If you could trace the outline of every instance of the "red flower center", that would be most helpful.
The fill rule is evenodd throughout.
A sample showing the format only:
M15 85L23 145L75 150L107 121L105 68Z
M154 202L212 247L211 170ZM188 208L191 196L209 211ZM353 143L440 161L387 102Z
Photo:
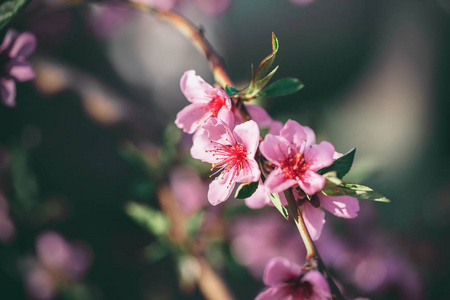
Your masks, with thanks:
M212 152L214 157L216 157L217 163L212 164L211 172L214 168L218 169L210 176L212 176L222 171L222 178L226 173L231 172L230 182L227 188L230 186L235 177L239 175L241 171L246 169L250 167L250 163L248 162L247 151L245 147L239 144L233 139L229 133L231 139L227 139L228 144L222 144L212 141L210 142L216 144L213 150L206 150L206 152Z
M301 180L306 172L310 166L310 163L307 163L303 154L297 153L295 154L290 154L282 159L280 161L280 167L284 173L286 178L288 179L292 179Z
M226 98L219 96L216 95L211 101L206 104L205 105L205 106L201 108L211 112L212 113L212 117L217 117L218 113L222 107L226 106Z

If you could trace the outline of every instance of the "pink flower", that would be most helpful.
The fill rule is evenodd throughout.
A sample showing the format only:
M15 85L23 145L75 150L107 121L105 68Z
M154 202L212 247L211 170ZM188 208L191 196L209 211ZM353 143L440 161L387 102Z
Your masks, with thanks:
M269 175L265 183L268 192L273 193L281 192L293 186L298 185L307 194L312 195L320 190L324 187L325 181L324 177L315 172L333 163L334 147L330 142L321 142L319 145L315 144L315 138L314 133L309 127L303 127L295 121L288 120L281 130L279 135L267 134L260 146L260 152L276 167Z
M203 80L201 77L196 75L194 70L190 70L185 72L181 79L180 84L181 89L188 101L192 103L179 112L175 121L175 124L186 133L193 133L204 124L211 117L218 117L220 110L226 110L230 111L232 108L232 103L230 98L223 89L214 88Z
M15 81L23 82L32 79L35 75L30 63L26 61L26 57L32 53L36 46L36 38L32 33L28 32L19 33L14 30L9 30L6 34L2 43L0 46L0 61L2 61L0 75L0 96L4 104L8 106L14 106L15 102L16 90Z
M193 140L193 146L191 149L191 155L195 158L212 164L212 168L218 169L214 174L221 173L210 183L208 194L208 199L212 205L216 205L226 200L229 196L236 182L253 182L260 179L260 173L257 162L254 158L256 153L259 141L259 129L257 125L254 121L250 121L237 125L232 131L227 123L217 118L210 118L195 134Z
M331 295L329 286L326 280L319 271L313 270L302 274L300 265L290 262L284 258L273 258L267 265L264 274L263 280L265 284L269 286L269 289L259 294L254 300L323 300L331 299Z

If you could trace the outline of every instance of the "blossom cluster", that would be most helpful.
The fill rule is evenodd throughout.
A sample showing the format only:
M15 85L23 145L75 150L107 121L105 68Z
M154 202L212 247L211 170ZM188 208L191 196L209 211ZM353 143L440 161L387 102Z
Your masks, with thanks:
M206 82L191 69L182 76L180 84L182 92L190 104L178 113L175 124L186 133L193 134L192 157L211 164L211 177L215 177L209 185L208 200L213 206L228 200L237 182L245 185L256 183L259 187L245 201L250 208L259 208L271 202L268 194L277 194L283 206L287 204L283 192L291 190L301 211L312 240L318 240L325 221L323 208L335 215L344 218L355 218L359 210L358 199L344 195L331 197L322 192L328 179L318 172L330 166L343 155L337 152L332 144L326 141L317 144L315 134L312 129L293 120L289 120L284 124L272 119L264 109L258 106L245 104L238 98L219 88L215 88ZM287 261L279 260L268 264L264 281L272 287L259 295L256 299L289 299L287 295L299 295L300 299L328 299L330 295L328 284L319 271L312 270L305 273L300 273L300 267L290 265ZM289 284L285 284L283 280L270 280L282 273L291 274L285 278ZM262 139L260 129L268 129L268 133Z

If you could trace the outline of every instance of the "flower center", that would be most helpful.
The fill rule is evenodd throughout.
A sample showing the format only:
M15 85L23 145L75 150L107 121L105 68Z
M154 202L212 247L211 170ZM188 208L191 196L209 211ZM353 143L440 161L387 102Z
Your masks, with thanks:
M306 163L304 155L300 153L292 154L292 153L280 160L280 167L283 171L287 179L294 179L298 180L302 179L305 173L308 169L310 165L309 163Z
M211 101L206 104L205 105L205 106L201 108L211 112L212 113L212 117L217 117L218 113L222 107L226 106L226 100L225 98L220 96L216 96Z
M224 177L226 173L231 172L230 181L227 188L231 185L232 182L240 173L243 170L250 167L250 163L248 162L247 151L245 147L237 143L233 139L227 140L231 144L220 144L214 141L210 142L216 144L213 150L206 150L206 152L212 152L214 157L216 157L217 163L212 164L211 172L216 168L217 169L210 177L220 172L222 172L221 176Z

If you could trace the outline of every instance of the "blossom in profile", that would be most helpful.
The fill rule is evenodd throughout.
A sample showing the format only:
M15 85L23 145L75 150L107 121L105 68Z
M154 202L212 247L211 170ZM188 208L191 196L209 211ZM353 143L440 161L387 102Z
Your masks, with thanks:
M315 137L313 131L307 127L303 127L298 123L289 119L281 130L279 135L269 134L266 135L260 146L260 151L275 168L269 175L265 183L268 192L273 193L281 192L291 187L298 185L307 194L312 195L321 190L325 184L325 178L317 173L317 171L332 164L335 151L334 147L331 143L324 141L319 144L315 144Z
M35 74L30 63L26 61L26 57L30 55L36 48L36 38L32 33L28 32L19 33L14 30L9 30L6 34L0 47L1 74L0 77L0 96L4 104L8 106L14 106L15 104L16 88L15 81L22 82L34 78Z
M254 182L260 180L260 172L255 157L259 142L259 130L258 126L254 121L250 121L237 125L232 130L232 124L225 122L218 118L209 118L207 122L196 133L193 138L193 145L191 149L191 155L195 158L212 164L212 169L217 169L213 175L219 174L211 183L208 192L208 200L212 205L216 205L226 200L230 195L236 183ZM233 118L228 118L224 116L222 118L231 122Z
M181 79L180 84L181 89L186 98L191 104L187 106L178 113L175 122L176 125L186 133L193 133L208 121L209 118L213 117L217 118L222 110L226 110L231 111L232 107L232 103L230 98L223 89L214 88L202 79L200 76L196 75L194 70L190 70L185 72Z
M331 295L330 288L326 280L319 271L313 270L302 273L300 266L284 258L279 257L271 260L267 265L264 273L263 282L270 287L258 295L254 300L326 300L331 299Z

